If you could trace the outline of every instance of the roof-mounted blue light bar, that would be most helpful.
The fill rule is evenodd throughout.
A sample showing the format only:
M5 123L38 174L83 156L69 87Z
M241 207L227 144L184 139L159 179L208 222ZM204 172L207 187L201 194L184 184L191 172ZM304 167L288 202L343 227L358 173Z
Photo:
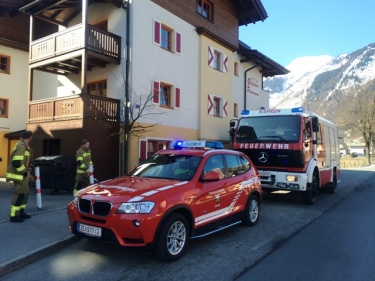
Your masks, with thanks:
M292 113L299 113L297 112L304 113L305 111L306 110L302 107L295 107L297 108L292 108Z
M222 149L224 148L223 144L219 141L207 141L193 140L183 141L179 140L181 141L175 141L173 145L174 150L175 149L190 148L199 148L204 149L202 148L209 149Z

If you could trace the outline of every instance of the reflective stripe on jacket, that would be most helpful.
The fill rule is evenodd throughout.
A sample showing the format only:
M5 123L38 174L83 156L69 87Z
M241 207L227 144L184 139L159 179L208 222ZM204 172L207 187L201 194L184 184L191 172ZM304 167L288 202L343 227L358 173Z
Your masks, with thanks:
M21 137L20 141L18 141L14 147L10 157L10 161L9 161L6 174L6 180L9 181L13 181L22 182L23 178L23 175L26 173L29 166L32 160L32 151L28 144L24 142L24 141ZM16 167L14 165L14 161L19 161L20 165Z

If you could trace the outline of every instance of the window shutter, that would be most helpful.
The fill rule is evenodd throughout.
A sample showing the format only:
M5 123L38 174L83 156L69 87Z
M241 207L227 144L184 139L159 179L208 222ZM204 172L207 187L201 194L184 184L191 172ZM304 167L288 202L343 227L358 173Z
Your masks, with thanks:
M175 93L175 108L180 108L180 88L176 88Z
M153 94L154 92L153 101L154 103L159 104L159 82L154 81Z
M228 103L227 100L223 99L222 100L222 116L220 117L227 117L227 107Z
M224 73L227 73L228 71L227 63L228 61L228 56L224 54L223 55L223 65L222 69Z
M212 95L208 95L208 115L214 115L214 96Z
M160 34L161 26L160 22L159 22L155 20L154 21L154 26L153 30L154 30L153 42L158 45L160 46Z
M215 49L209 46L208 47L208 65L213 68L214 68L214 53Z
M139 145L139 163L140 163L146 160L147 156L147 141L145 140L140 140Z
M177 54L181 54L181 34L177 32L176 31L176 35L175 42L176 42L175 51Z

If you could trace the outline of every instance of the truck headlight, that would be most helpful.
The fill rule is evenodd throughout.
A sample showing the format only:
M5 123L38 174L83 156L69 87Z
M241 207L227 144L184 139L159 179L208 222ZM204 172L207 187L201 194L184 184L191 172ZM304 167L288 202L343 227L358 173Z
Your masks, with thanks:
M121 204L116 213L121 214L137 214L142 213L140 214L150 213L155 204L156 203L152 202L147 201L145 202L123 203Z
M286 177L286 181L289 182L297 182L299 181L299 177L294 175L287 175Z

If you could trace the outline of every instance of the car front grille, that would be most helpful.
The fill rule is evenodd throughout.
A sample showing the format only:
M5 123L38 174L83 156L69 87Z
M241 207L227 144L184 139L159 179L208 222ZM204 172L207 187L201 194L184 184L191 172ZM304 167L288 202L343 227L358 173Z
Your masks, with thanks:
M109 214L112 207L112 204L108 202L98 201L93 201L88 199L82 198L80 198L78 206L79 210L81 213L90 214L97 216L106 216Z

